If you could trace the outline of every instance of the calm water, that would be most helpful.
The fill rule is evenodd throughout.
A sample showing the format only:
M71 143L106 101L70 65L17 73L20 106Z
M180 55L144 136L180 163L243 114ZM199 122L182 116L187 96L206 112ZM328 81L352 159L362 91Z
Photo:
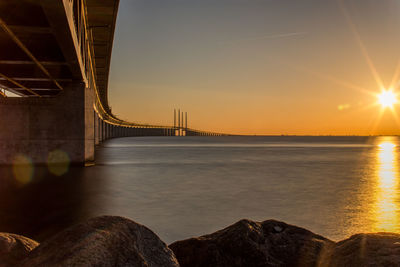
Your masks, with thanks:
M223 137L142 137L113 139L104 143L97 149L97 166L86 168L72 168L62 176L50 175L45 167L34 167L32 180L24 180L24 185L14 182L21 173L2 167L0 179L0 230L19 233L42 240L64 227L93 216L108 214L124 216L146 225L158 234L167 243L177 240L213 232L244 218L261 221L272 218L301 226L335 240L339 240L358 232L392 231L400 233L399 137Z

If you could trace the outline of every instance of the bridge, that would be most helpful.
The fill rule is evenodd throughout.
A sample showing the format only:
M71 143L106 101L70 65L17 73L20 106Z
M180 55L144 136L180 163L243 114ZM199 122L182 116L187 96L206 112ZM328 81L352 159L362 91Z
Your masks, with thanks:
M96 145L110 138L134 136L216 136L221 134L191 129L184 125L183 118L172 126L150 125L124 121L113 115L108 103L108 79L119 0L0 0L0 130L0 164L12 164L15 158L22 155L34 163L43 163L60 160L55 152L60 151L69 156L70 162L80 164L94 161Z

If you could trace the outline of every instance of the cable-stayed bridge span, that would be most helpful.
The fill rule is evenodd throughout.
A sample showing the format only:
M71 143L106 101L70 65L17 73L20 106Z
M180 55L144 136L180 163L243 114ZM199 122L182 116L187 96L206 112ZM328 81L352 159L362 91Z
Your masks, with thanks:
M12 164L16 156L23 155L34 163L45 163L59 151L66 153L72 163L82 163L95 161L95 145L109 138L129 136L156 136L195 135L214 136L222 134L190 129L182 124L169 126L134 123L122 120L113 114L108 103L108 81L111 57L119 0L0 0L0 7L0 164Z

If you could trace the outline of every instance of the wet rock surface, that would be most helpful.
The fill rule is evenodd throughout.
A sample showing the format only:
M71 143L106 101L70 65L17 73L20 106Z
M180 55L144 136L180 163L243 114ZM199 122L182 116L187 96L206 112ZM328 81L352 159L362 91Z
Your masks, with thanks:
M171 250L150 230L144 226L127 219L121 217L109 216L104 216L91 219L86 222L76 225L63 231L51 238L42 242L40 246L33 250L30 254L21 264L21 266L123 266L157 266L174 267L179 266L175 257Z
M0 233L0 267L13 266L143 266L156 267L160 266L222 267L249 266L253 267L270 266L329 266L333 267L346 266L400 266L400 234L388 233L358 234L337 243L299 227L273 220L258 222L247 220L242 220L224 229L208 235L175 242L168 247L149 229L128 219L112 216L102 216L74 226L63 231L39 245L36 241L14 234Z
M26 237L14 234L6 233L0 233L0 266L15 266L17 262L19 262L28 256L29 252L40 244L33 240Z
M374 234L360 234L354 235L348 239L337 243L326 265L329 266L385 266L400 266L400 234L386 233L376 233Z
M212 234L176 242L169 246L174 252L179 262L182 267L211 266L231 267L236 266L317 266L323 263L326 257L335 245L335 243L323 237L313 233L305 229L272 220L265 221L260 223L247 220L242 220L232 225Z

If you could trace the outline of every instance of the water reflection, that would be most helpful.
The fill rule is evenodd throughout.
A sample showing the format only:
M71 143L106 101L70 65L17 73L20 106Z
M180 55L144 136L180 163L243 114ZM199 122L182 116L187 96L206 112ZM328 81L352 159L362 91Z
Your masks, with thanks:
M46 166L18 169L0 167L0 231L17 233L42 241L64 228L91 217L107 214L125 216L145 225L154 231L167 243L216 231L242 218L261 220L273 218L301 226L334 240L338 241L360 232L392 231L400 233L400 168L399 161L400 137L259 137L224 137L218 138L192 137L178 142L188 142L185 147L175 145L178 141L174 138L149 137L145 138L126 138L107 140L96 153L97 166L86 168L67 168L67 173L53 172ZM21 158L15 162L28 167L30 160ZM29 178L27 184L16 179L17 175ZM296 144L309 143L308 147L300 147ZM266 147L265 144L273 144L277 147ZM222 146L228 143L235 144L231 146Z
M389 138L386 138L380 142L377 148L377 175L378 181L376 191L376 203L375 208L376 220L375 231L386 231L395 232L399 225L400 219L399 220L398 186L399 182L398 171L398 166L396 149L397 147L394 141Z
M68 173L62 176L57 176L49 171L46 166L35 166L30 182L24 184L19 180L15 181L15 175L16 171L21 172L21 167L24 172L27 165L22 165L16 167L0 166L0 232L10 232L24 235L39 241L42 241L66 227L86 219L92 216L91 212L98 201L94 203L94 200L99 200L92 193L94 187L100 191L102 188L102 180L96 180L95 186L86 187L92 184L93 177L98 177L98 172L94 169L86 169L79 167L70 168Z

